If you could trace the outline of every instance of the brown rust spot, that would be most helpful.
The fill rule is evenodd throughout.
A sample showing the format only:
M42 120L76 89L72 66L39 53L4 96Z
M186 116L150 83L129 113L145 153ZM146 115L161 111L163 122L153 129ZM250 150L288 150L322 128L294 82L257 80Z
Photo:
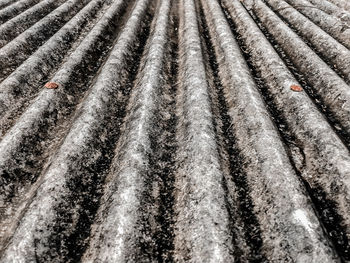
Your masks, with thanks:
M303 91L302 87L301 87L297 85L291 85L290 89L296 92L300 92Z
M59 85L57 83L53 82L49 82L45 84L45 87L48 89L54 89L58 88Z

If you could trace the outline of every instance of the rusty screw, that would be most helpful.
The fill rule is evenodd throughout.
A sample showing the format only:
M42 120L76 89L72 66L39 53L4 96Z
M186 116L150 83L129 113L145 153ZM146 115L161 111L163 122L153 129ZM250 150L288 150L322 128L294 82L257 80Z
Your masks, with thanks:
M302 87L301 87L297 85L291 85L290 89L296 92L300 92L303 91Z
M45 87L48 89L54 89L58 88L59 85L57 83L53 82L49 82L45 84Z

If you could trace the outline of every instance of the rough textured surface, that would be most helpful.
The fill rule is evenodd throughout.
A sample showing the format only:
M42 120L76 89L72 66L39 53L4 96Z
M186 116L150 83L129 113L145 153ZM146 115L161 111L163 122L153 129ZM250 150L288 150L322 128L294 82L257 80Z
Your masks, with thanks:
M36 22L48 14L57 7L65 1L63 0L51 0L47 1L43 1L30 8L6 22L6 23L1 24L0 29L0 37L1 35L0 43L0 47L2 47L6 44L11 40L24 31ZM15 26L16 30L12 30Z
M305 0L286 0L289 4L296 8L296 9L307 17L326 32L336 39L342 44L348 48L350 48L350 22L346 21L346 16L335 13L338 15L328 14ZM337 12L348 13L343 11L339 8L337 8ZM318 1L321 2L328 2L326 1Z
M350 262L350 55L349 5L346 0L176 0L59 0L1 0L0 9L0 262L316 262Z
M23 11L39 2L41 0L21 0L9 6L4 8L5 9L0 10L0 22L3 23L7 21L9 19L19 14Z
M266 3L270 5L289 25L293 26L293 29L301 35L323 58L332 63L335 68L339 70L339 72L345 79L350 84L350 69L348 66L350 63L350 51L344 46L339 43L320 28L301 14L291 6L283 1L273 0L266 0Z

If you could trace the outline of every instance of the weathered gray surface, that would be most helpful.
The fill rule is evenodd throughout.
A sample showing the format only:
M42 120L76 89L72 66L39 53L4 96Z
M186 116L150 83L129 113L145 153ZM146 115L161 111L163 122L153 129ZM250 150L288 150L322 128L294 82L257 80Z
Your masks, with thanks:
M346 20L346 16L340 15L328 14L305 0L286 0L289 4L296 8L296 9L307 17L325 31L337 40L342 44L348 48L350 48L350 31L349 24Z
M313 0L177 0L60 0L2 0L0 8L0 262L323 262L350 262L350 94L349 7L346 0L317 1ZM57 82L58 89L45 89L45 82ZM292 91L291 86L301 87L301 92Z

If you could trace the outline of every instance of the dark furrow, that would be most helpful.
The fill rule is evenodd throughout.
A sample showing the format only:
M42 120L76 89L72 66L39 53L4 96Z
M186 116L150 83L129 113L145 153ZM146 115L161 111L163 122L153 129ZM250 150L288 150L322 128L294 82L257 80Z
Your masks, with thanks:
M91 28L103 13L104 9L104 4L102 0L93 0L84 8L69 22L41 47L19 67L8 77L0 84L0 138L9 129L16 118L40 90L40 89L49 76L58 68L71 49L74 49L75 44L83 40L80 38L86 36ZM105 1L106 8L112 1ZM25 83L22 79L26 79Z
M330 119L334 119L341 123L343 131L350 136L350 88L336 73L329 68L327 64L323 61L290 29L260 0L257 0L253 6L255 15L257 16L268 31L274 38L297 68L305 77L311 85L315 93L322 98L322 103L327 106L331 114Z
M18 120L15 125L0 142L0 187L1 191L0 198L0 207L7 205L1 217L1 232L5 231L8 224L5 219L11 220L12 212L16 210L16 203L20 202L21 193L25 192L36 179L49 156L62 138L75 110L76 105L83 96L98 69L108 53L123 21L127 16L126 10L127 5L125 1L116 1L105 14L63 65L50 81L59 83L60 87L56 90L43 89L30 106ZM19 151L23 152L19 157L16 153Z
M8 6L20 0L2 0L0 3L0 10L7 7Z
M199 14L201 21L200 27L202 39L205 43L203 47L208 80L210 88L210 93L212 104L212 109L215 116L214 122L215 126L215 131L220 152L220 160L225 180L224 184L228 209L230 216L230 227L233 240L235 262L259 262L267 260L261 254L261 231L258 225L256 217L252 210L251 200L247 192L248 187L244 176L240 168L240 161L239 152L235 146L235 140L231 130L232 124L227 106L225 100L224 89L218 74L219 70L214 48L210 40L209 32L205 20L205 16L201 7Z
M150 17L152 8L139 4L134 10L118 39L117 43L98 77L77 112L75 119L66 137L59 148L50 159L50 164L28 194L28 198L25 209L14 221L15 228L10 241L1 257L1 262L5 262L26 260L33 261L37 258L44 262L77 262L85 249L90 232L90 225L93 221L97 210L104 179L114 155L113 151L119 135L119 128L125 115L125 107L139 63L135 63L140 59L144 46L144 42L147 38L149 24L143 22L144 19Z
M270 262L350 262L350 5L347 0L95 0L0 0L0 263L19 262Z
M322 28L322 29L333 37L350 50L350 30L349 26L342 21L337 18L330 15L316 8L308 8L302 6L308 6L315 7L311 3L305 0L286 0L289 4L293 6L300 12L307 17L313 22Z
M1 10L0 11L0 25L13 17L14 17L22 12L27 9L36 4L42 0L21 0Z
M322 96L317 90L313 89L308 76L299 71L299 68L295 66L290 57L285 53L283 49L278 43L272 35L268 32L266 28L263 24L258 17L257 18L251 10L250 14L256 22L258 26L268 40L273 46L279 55L284 61L289 70L293 73L294 77L302 84L302 86L313 101L317 106L320 112L322 112L327 118L327 120L334 131L348 148L350 147L350 137L348 133L343 129L340 121L334 118L331 110L327 104L324 104Z
M346 176L350 171L350 156L348 150L332 130L327 122L305 93L296 93L290 90L290 85L300 85L289 71L265 37L258 28L241 5L231 5L225 2L230 13L235 27L243 41L241 47L246 47L247 58L257 72L258 77L264 81L264 85L260 87L261 91L269 105L276 121L281 128L282 124L286 127L280 129L290 149L290 155L292 160L307 186L311 188L309 192L314 201L321 192L326 198L323 202L335 205L332 212L335 217L332 224L325 223L323 215L320 217L329 232L336 230L337 238L331 237L342 256L346 257L348 249L347 240L347 229L349 208L344 199L348 194L348 184ZM315 204L320 214L329 210L328 205L322 205L318 202ZM340 245L335 242L342 239L344 244ZM333 188L339 188L336 192Z
M274 262L283 261L292 263L294 259L310 261L317 255L324 262L334 262L335 258L328 244L324 243L325 237L318 220L314 212L310 201L305 195L305 190L294 171L278 133L268 113L238 46L234 39L229 26L218 3L212 2L207 4L203 1L204 10L206 14L210 33L218 60L219 75L224 88L224 93L235 139L235 146L239 153L241 169L246 182L245 191L251 203L253 213L256 217L256 222L261 230L261 250L259 254L265 255L268 260ZM309 225L313 225L314 229L310 230ZM288 207L284 206L286 202L290 203ZM231 5L239 4L238 0ZM238 177L233 179L238 182ZM237 191L243 185L239 185Z
M344 0L326 0L336 5L340 8L347 10L349 13L350 11L350 3L348 1Z
M350 52L347 48L340 44L338 42L309 20L284 1L268 0L264 0L279 16L295 32L302 37L302 38L315 52L325 62L346 81L350 84Z
M84 258L83 262L93 262L97 261L110 262L153 262L161 256L157 254L157 235L161 226L156 216L160 214L158 201L161 196L161 189L163 180L157 170L159 164L153 163L157 158L156 154L160 153L156 142L166 135L162 127L159 106L167 102L160 100L163 98L165 81L162 73L165 63L165 57L167 38L167 32L169 25L170 1L159 1L159 5L154 18L151 28L150 38L145 48L145 52L140 66L140 70L131 94L127 110L128 114L124 122L120 138L116 149L116 153L110 173L106 181L105 190L99 211L99 217L93 229L90 247Z
M177 144L175 136L177 123L176 114L176 102L175 97L177 92L178 54L178 28L179 24L178 17L178 3L172 0L170 13L165 56L164 63L164 71L162 77L166 80L163 87L164 91L160 100L159 110L156 113L155 120L160 120L159 125L159 132L152 135L154 137L151 141L154 152L150 159L150 166L152 169L150 172L155 174L160 180L158 196L156 203L158 209L156 217L156 222L160 225L154 232L153 238L156 242L155 247L155 252L158 262L174 262L173 254L174 250L174 202L175 198L174 193L174 187L175 179L174 175L175 169L175 157L177 150Z
M334 16L348 25L350 25L350 12L347 11L339 7L332 3L327 1L309 0L308 1L310 2L316 7L329 14L330 15Z
M175 262L200 262L204 260L208 262L228 262L233 261L233 249L229 218L224 187L224 178L220 167L218 147L215 138L208 86L200 42L195 6L193 1L180 1L179 14L180 19L179 30L179 87L177 97L177 114L178 118L177 139L179 146L176 159L177 163L177 168L175 176L175 237L174 242L175 246L174 257Z
M329 124L331 129L337 134L339 138L348 149L350 146L350 137L342 129L340 123L332 118L332 114L326 105L322 104L322 98L311 88L311 84L309 84L304 75L300 73L293 63L273 37L266 29L259 19L250 11L250 14L257 25L264 35L264 36L270 43L276 51L277 53L294 77L301 85L318 109L326 118L326 120ZM263 82L259 76L258 81ZM244 48L244 44L241 40L241 44ZM283 130L287 131L287 128L283 128ZM247 61L249 58L247 55ZM250 67L253 69L255 67ZM259 73L256 74L259 75Z
M312 84L309 83L308 75L304 75L294 64L275 39L267 30L259 18L250 10L250 15L252 16L256 23L267 39L272 45L279 55L283 60L289 70L294 76L304 89L316 105L320 112L325 115L330 125L333 130L347 147L350 147L350 137L344 129L342 129L342 125L340 121L334 118L329 106L323 103L322 95L312 88ZM340 76L342 76L340 72L336 67L336 65L333 65L321 54L316 50L313 47L307 39L302 38L305 43L324 61L329 64L327 65ZM289 24L290 29L297 33L297 31L292 24ZM277 16L283 20L278 13ZM249 10L249 8L246 9Z
M19 15L13 18L0 26L0 48L5 45L14 38L23 32L28 28L41 19L49 13L60 5L66 1L64 0L49 0L47 1L40 2Z
M87 18L76 15L83 7L92 0L68 0L67 2L59 7L25 31L6 45L0 49L0 62L2 66L0 69L0 81L1 81L12 72L36 50L43 44L56 32L70 20L74 20L76 24L76 28L70 32L70 37L75 35L80 31L82 26L87 22ZM85 16L90 17L89 12Z

